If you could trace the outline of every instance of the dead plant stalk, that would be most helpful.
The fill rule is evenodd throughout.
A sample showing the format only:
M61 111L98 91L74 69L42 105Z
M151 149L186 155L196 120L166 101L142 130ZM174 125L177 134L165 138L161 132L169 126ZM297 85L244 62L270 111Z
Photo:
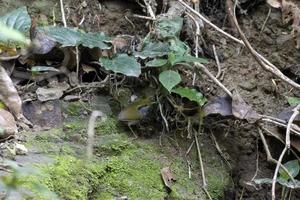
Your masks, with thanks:
M275 200L276 195L275 193L275 189L277 177L279 170L279 168L282 162L282 160L284 156L288 149L290 149L290 136L291 126L293 122L299 113L300 105L300 104L293 109L293 113L289 120L286 131L285 147L282 152L278 160L278 161L274 174L272 182L272 200Z

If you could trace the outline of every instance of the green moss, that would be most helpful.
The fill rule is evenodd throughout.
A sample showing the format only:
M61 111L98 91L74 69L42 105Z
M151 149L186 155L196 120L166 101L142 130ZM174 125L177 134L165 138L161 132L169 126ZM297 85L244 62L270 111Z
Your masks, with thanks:
M224 193L224 189L229 183L229 177L228 172L221 168L212 168L212 169L208 171L207 176L208 187L208 191L210 194L213 200L218 200L223 198ZM217 170L218 169L220 170Z
M107 118L106 120L99 122L96 124L96 134L100 135L117 134L121 131L120 130L118 127L118 121L116 119L112 118Z
M77 116L77 117L82 115L82 114L88 110L90 110L90 108L88 104L89 103L87 103L80 101L77 101L73 102L68 102L64 104L63 105L63 109L68 115L73 116Z
M112 134L110 135L104 135L99 138L96 139L94 147L94 151L97 156L114 155L118 155L127 150L135 148L137 148L133 145L132 145L125 134Z

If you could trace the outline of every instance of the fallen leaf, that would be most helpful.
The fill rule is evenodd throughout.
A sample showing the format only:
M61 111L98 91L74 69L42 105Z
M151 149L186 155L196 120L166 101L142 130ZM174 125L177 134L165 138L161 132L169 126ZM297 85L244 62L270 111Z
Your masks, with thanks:
M281 0L267 0L267 2L271 7L276 8L280 8L282 5Z
M257 112L243 100L241 96L238 94L236 90L233 91L232 102L232 112L235 117L239 119L245 119L250 123L254 123L261 118Z
M11 79L8 75L5 70L1 65L0 67L0 101L2 101L13 115L17 118L19 118L21 114L21 110L22 102L14 85Z
M170 168L169 167L165 167L161 169L161 175L164 182L165 186L171 190L171 187L173 182L176 181L176 180L173 175L173 173L172 173Z
M233 116L232 111L232 101L231 97L227 96L223 96L225 97L217 97L210 101L204 106L204 110L205 116L216 114L218 114L225 117L228 116Z
M17 129L16 122L12 114L6 110L2 109L0 109L0 138L6 138L11 135L15 135L13 134L17 133Z

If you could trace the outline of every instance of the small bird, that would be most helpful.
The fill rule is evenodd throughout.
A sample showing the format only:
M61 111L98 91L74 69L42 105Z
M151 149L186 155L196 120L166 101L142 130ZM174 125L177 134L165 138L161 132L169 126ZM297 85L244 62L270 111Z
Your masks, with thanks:
M131 126L137 124L146 117L149 112L149 108L152 103L153 103L150 98L141 98L143 99L138 99L132 103L130 104L122 110L121 111L118 116L118 120L127 124L133 134L137 137L133 130L132 130Z

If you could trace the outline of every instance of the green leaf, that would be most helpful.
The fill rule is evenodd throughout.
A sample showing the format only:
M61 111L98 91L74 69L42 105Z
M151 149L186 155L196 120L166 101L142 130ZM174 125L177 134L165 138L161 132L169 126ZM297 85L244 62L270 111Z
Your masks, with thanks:
M168 60L166 59L156 59L152 60L146 63L146 66L149 67L161 67L167 64L168 62Z
M179 17L170 18L164 17L158 19L155 25L155 29L159 38L163 39L173 37L179 37L180 33L182 29L183 23L183 18Z
M101 49L108 49L112 48L107 44L103 42L111 40L110 39L109 37L102 32L97 32L99 33L89 33L83 34L82 43L82 45L89 48L93 48L97 47Z
M44 29L47 36L48 36L55 41L63 45L64 46L76 46L81 44L81 40L83 36L83 33L79 31L79 30L75 28L58 27L54 26L56 27L46 27L42 28Z
M298 97L293 97L285 96L288 102L291 106L295 106L299 104L300 104L300 98Z
M170 45L170 51L177 55L184 56L184 55L188 55L190 53L190 49L188 45L177 38L173 38L175 39L169 39L168 41Z
M62 27L45 27L40 29L44 30L46 35L63 46L75 46L82 45L86 47L92 48L97 47L101 49L108 49L112 48L107 44L103 42L107 41L111 39L103 33L99 32L100 33L86 33L76 28Z
M11 41L13 42L17 42L22 43L29 46L30 40L26 38L23 34L27 34L29 29L30 29L31 24L31 20L27 12L27 11L26 7L22 7L7 14L1 17L0 18L0 43L7 43ZM16 44L15 43L14 47L18 45Z
M174 71L170 70L167 70L160 73L159 78L159 80L164 87L170 92L173 88L181 82L181 79L180 74Z
M26 7L22 7L20 8L15 10L1 17L0 18L0 22L4 24L8 27L19 31L23 33L27 33L29 31L31 24L31 20L29 15L28 14Z
M0 43L8 43L10 41L24 43L22 44L28 45L30 44L30 40L25 37L22 33L16 30L12 29L1 23L0 24Z
M284 164L284 165L289 172L290 175L294 178L298 175L300 170L299 161L297 160L291 160ZM281 178L285 180L289 180L290 178L286 172L284 170L280 169L279 171L280 177Z
M204 95L196 90L196 89L184 87L176 87L178 88L174 88L171 92L180 95L182 97L188 98L190 101L194 101L198 103L199 106L203 106L207 101L207 99L203 96Z
M197 62L206 64L209 62L206 59L202 58L197 58L193 56L187 55L183 56L171 55L171 59L169 60L172 66L173 66L180 63L190 63Z
M38 72L46 72L50 71L59 72L59 70L53 67L45 66L34 66L31 68L31 72L35 73Z
M141 52L135 52L135 56L143 59L150 58L161 57L167 55L170 51L169 45L167 43L157 42L151 42L146 44Z
M141 67L139 63L137 62L135 58L131 57L126 54L118 54L117 56L111 59L107 58L104 57L100 58L100 62L106 70L111 70L116 73L121 73L125 75L130 76L138 77L141 73Z
M276 182L286 187L294 189L300 188L300 182L299 180L295 180L295 184L293 181L288 181L281 178L278 178ZM254 183L259 185L264 184L266 184L271 185L273 180L269 178L263 178L261 179L254 179Z

